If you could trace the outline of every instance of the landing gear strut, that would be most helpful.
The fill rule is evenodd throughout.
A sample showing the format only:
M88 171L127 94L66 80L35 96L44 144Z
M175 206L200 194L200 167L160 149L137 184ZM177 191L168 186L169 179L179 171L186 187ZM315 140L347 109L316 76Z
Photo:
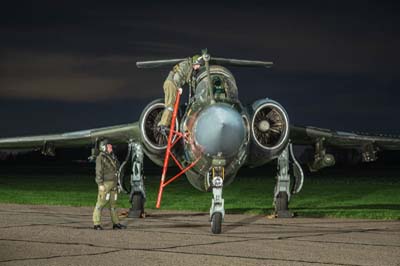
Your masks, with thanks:
M277 178L276 176L277 182L275 187L274 196L274 200L275 214L277 218L289 218L293 217L293 213L289 211L288 206L289 200L290 202L291 195L300 192L303 184L304 176L302 169L300 165L297 161L294 155L293 148L292 144L289 144L279 156L277 165L278 171ZM292 159L292 164L294 176L294 182L292 187L290 186L289 163L289 155Z
M213 195L212 202L210 210L211 230L213 234L220 234L221 232L222 222L224 218L225 213L224 206L224 200L222 197L224 177L224 166L217 166L212 168L212 191ZM218 160L218 164L224 165L224 160ZM215 166L214 161L217 160L213 160L213 163Z
M131 141L128 145L128 153L125 160L121 165L119 176L121 189L126 193L130 194L130 198L131 208L129 209L128 218L141 218L144 214L144 204L146 200L146 196L144 183L143 168L143 152L141 144ZM130 176L130 189L127 189L128 185L125 185L123 180L124 176L125 169L130 163L132 164L132 172Z
M129 211L128 217L133 218L141 218L144 214L144 204L146 200L146 196L144 184L143 171L143 153L141 145L137 143L131 143L132 147L132 154L131 158L132 162L131 189L130 199L131 207Z

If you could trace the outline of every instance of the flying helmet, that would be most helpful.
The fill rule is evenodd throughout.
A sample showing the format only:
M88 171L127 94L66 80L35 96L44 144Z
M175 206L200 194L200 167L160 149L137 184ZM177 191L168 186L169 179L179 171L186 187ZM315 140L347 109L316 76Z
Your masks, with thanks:
M107 146L109 143L107 139L104 139L100 141L99 146L99 150L103 152L106 152L107 148Z
M195 64L201 65L204 65L204 61L203 56L201 56L197 54L196 56L195 54L192 58L192 62L195 66Z

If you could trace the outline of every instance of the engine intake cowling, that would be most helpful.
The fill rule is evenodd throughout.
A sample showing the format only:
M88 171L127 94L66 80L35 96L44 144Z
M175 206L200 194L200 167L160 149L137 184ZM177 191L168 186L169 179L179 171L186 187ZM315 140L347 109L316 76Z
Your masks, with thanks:
M263 99L255 102L252 106L252 110L253 112L250 126L251 130L251 138L252 140L250 162L254 165L259 165L269 161L277 157L286 146L289 140L289 121L288 116L284 108L278 103L269 99Z
M163 158L165 151L167 147L167 138L160 133L157 127L158 124L161 119L162 113L165 108L164 99L156 99L148 104L144 109L139 120L140 132L145 154L152 159L152 161L161 166L162 166ZM176 122L176 131L178 128L178 119Z
M140 130L142 139L146 148L155 153L161 152L166 149L167 144L166 141L157 129L157 125L161 119L162 114L165 107L164 103L163 103L162 99L157 99L148 104L143 111L140 118Z

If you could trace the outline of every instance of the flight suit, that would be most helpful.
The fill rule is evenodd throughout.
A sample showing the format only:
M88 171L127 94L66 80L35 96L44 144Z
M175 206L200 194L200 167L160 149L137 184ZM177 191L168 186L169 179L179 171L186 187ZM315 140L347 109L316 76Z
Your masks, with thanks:
M94 209L93 216L93 221L94 225L101 225L101 213L103 208L109 203L111 217L113 224L119 224L118 215L116 211L116 204L118 196L118 172L120 164L114 154L110 154L105 152L100 152L96 159L96 176L95 180L98 185L105 185L105 191L98 191L97 203Z
M163 87L165 95L165 108L158 126L169 126L171 121L172 115L173 110L176 98L177 90L187 83L191 82L191 77L193 70L193 65L192 60L193 59L189 58L181 62L173 67L168 76L164 82Z

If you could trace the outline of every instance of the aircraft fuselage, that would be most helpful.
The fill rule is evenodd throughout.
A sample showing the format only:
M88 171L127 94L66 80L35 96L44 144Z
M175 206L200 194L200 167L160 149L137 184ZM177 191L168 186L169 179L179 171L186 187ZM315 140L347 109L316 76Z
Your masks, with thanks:
M224 185L230 184L233 180L237 172L245 161L248 153L249 139L249 116L247 112L243 107L237 97L237 88L233 76L227 69L220 66L211 66L210 71L210 77L213 90L213 102L207 97L208 83L208 79L206 75L199 74L197 80L197 85L193 101L189 105L181 121L180 131L188 134L188 141L184 143L184 148L182 153L181 160L191 162L200 158L197 164L186 173L189 182L196 188L202 191L207 191L210 187L211 170L213 166L213 160L217 159L224 162Z

